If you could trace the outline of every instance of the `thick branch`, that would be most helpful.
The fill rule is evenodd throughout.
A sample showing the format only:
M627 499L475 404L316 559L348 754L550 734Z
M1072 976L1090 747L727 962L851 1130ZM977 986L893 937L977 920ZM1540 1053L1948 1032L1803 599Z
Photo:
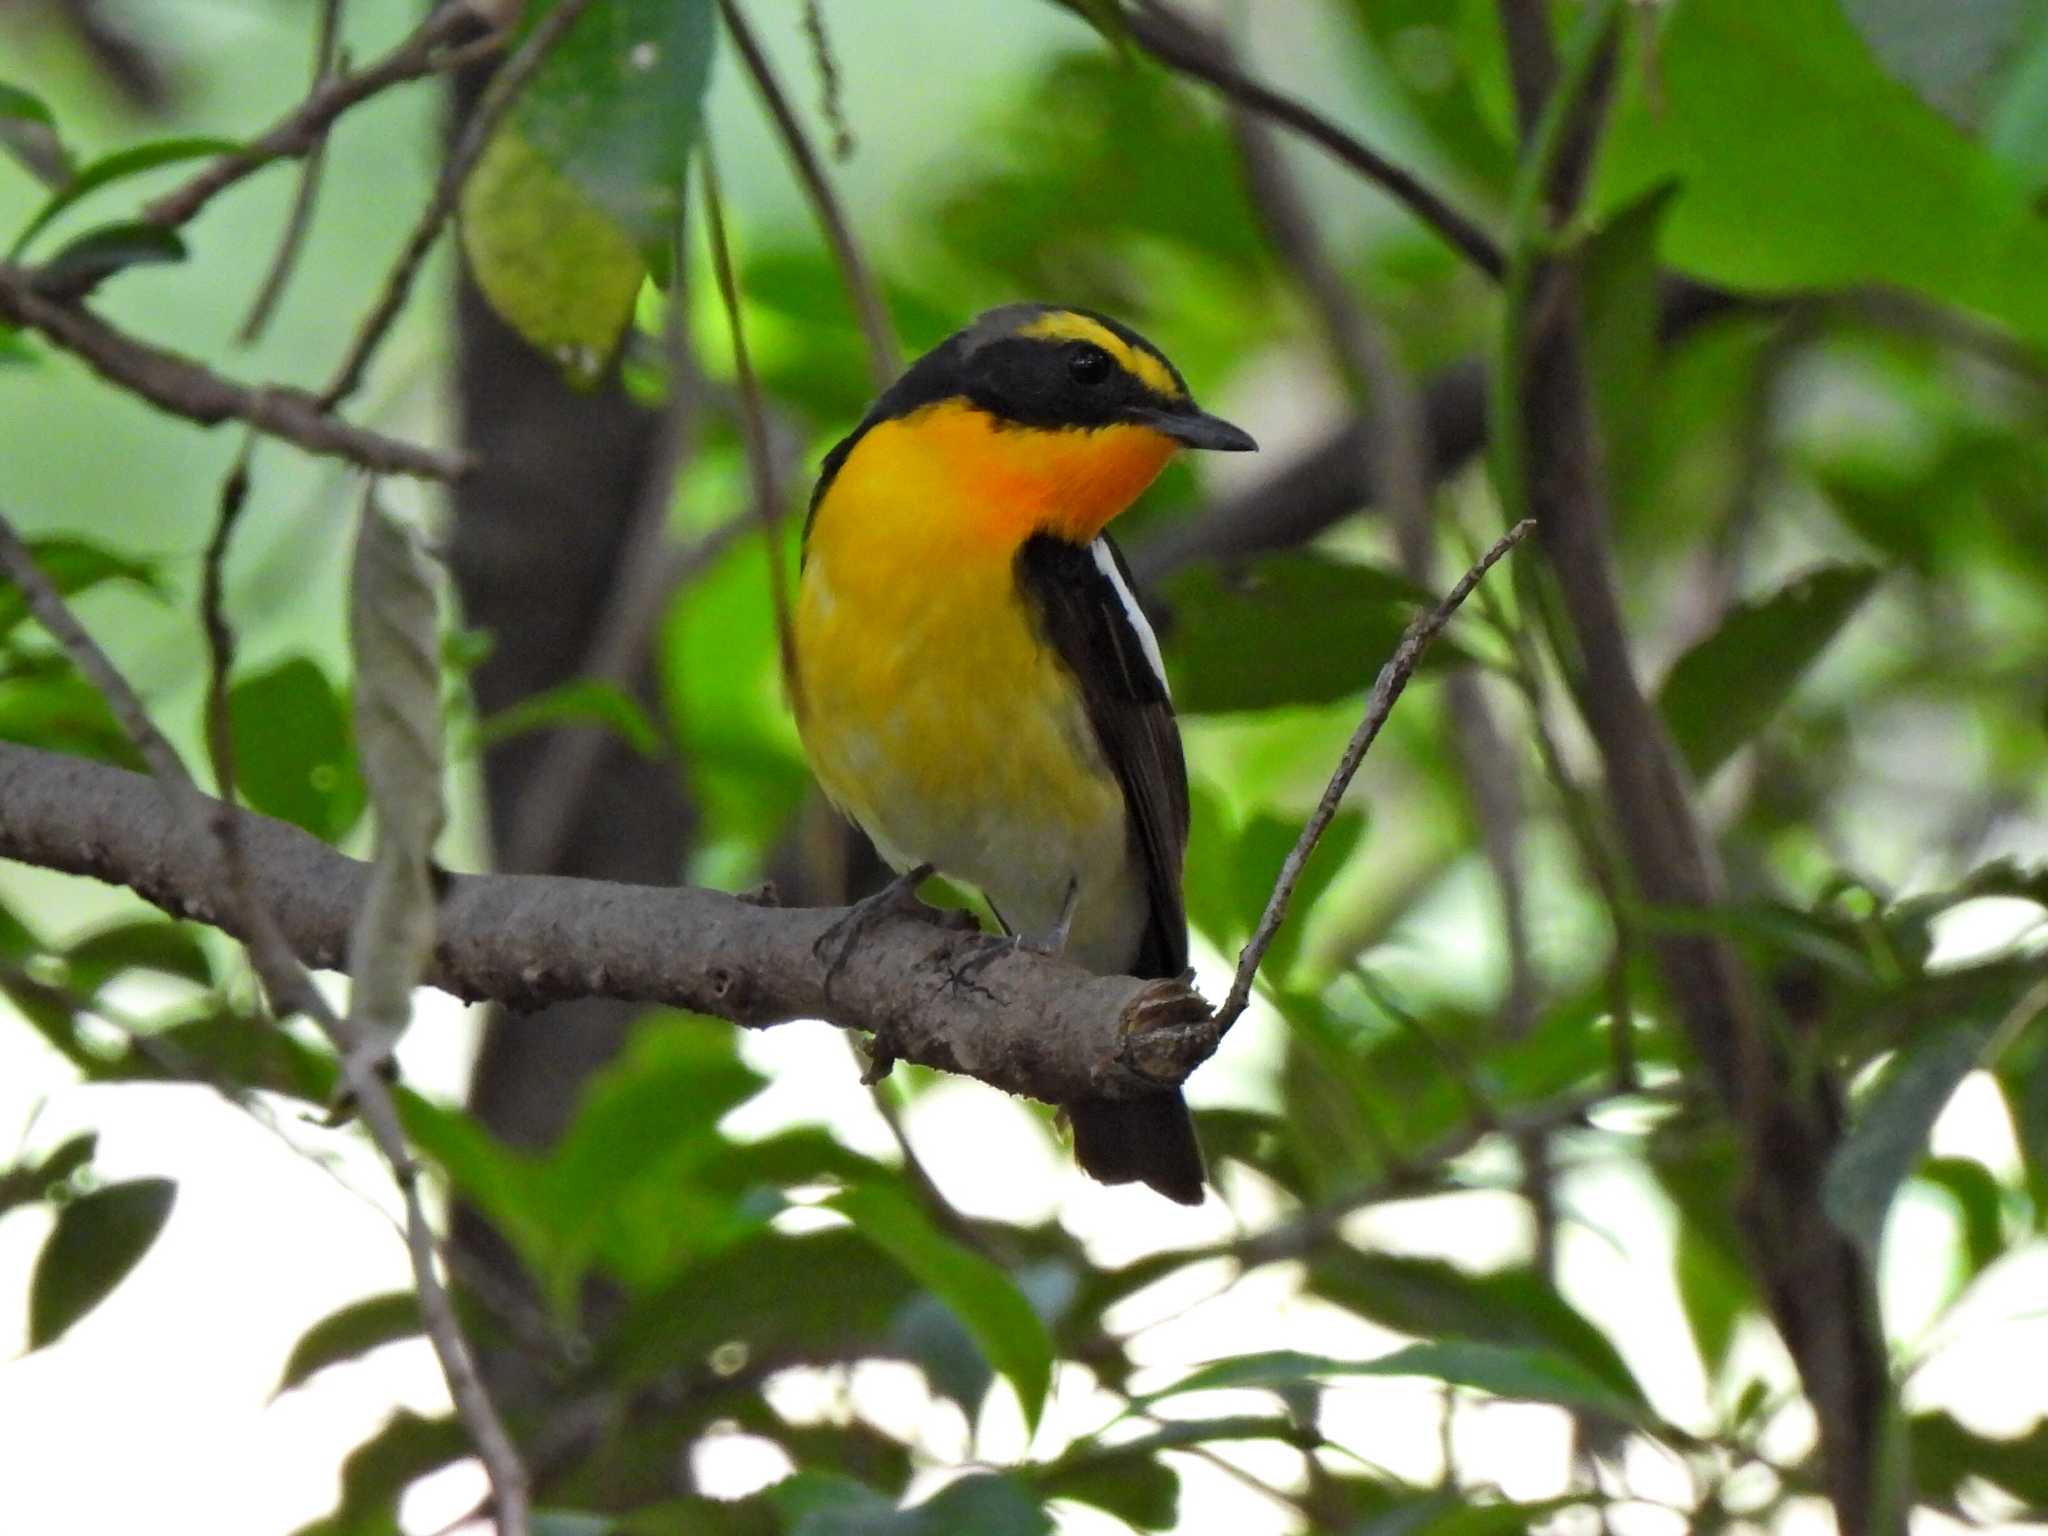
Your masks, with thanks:
M463 998L531 1008L567 998L602 996L675 1006L760 1028L808 1016L873 1034L883 1048L903 1060L974 1077L1004 1090L1056 1103L1089 1096L1121 1097L1180 1082L1213 1051L1217 1035L1206 1004L1178 983L1092 975L1062 961L1007 947L963 980L960 967L1000 940L905 918L876 922L833 976L817 949L843 909L769 909L703 889L635 886L552 876L454 876L442 907L431 983ZM106 764L0 743L0 856L126 886L172 915L239 932L218 864L203 864L150 779ZM340 968L369 868L294 827L250 812L238 812L252 890L301 959L315 967Z
M379 473L397 473L438 480L453 480L467 467L460 457L359 428L324 413L315 399L304 391L284 386L249 386L221 377L196 361L121 333L84 306L48 297L37 289L32 269L0 262L0 320L35 331L86 362L100 377L169 413L208 427L233 419L315 454L338 458Z

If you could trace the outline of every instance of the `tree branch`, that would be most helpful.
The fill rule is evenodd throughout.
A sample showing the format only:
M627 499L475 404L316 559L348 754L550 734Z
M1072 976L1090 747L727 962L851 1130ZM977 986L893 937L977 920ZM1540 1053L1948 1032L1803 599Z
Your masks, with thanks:
M686 1008L756 1028L811 1017L870 1033L897 1057L1055 1104L1083 1097L1124 1097L1180 1083L1213 1051L1218 1033L1205 1004L1179 983L1098 976L979 934L904 918L874 924L834 976L815 947L845 910L767 908L704 889L638 886L554 876L455 875L441 908L430 983L464 999L532 1008L569 998L601 996ZM0 856L125 886L169 913L243 935L218 859L198 860L149 778L95 761L0 742ZM272 915L293 952L314 968L341 968L369 868L286 823L239 811L253 900ZM960 968L991 946L1001 951L963 980Z
M491 138L554 47L590 6L593 0L559 0L515 52L496 69L446 157L433 192L389 272L379 298L364 319L333 376L318 398L322 409L332 411L358 389L370 363L405 306L426 256L458 204L463 186Z
M211 161L190 179L145 207L144 219L171 229L189 222L220 193L277 160L305 157L320 148L334 122L344 113L387 88L440 71L476 55L468 48L449 51L449 45L473 36L486 24L482 14L466 0L450 0L427 17L398 47L360 71L325 78L281 120L239 150ZM502 39L495 33L480 39L483 46L496 47Z
M1589 7L1541 113L1521 168L1498 399L1503 404L1496 475L1512 515L1535 514L1583 674L1580 704L1605 766L1609 798L1636 891L1651 908L1703 911L1725 900L1718 853L1693 811L1691 790L1667 732L1635 677L1608 534L1609 510L1600 434L1580 343L1578 275L1569 259L1549 260L1552 221L1570 212L1557 193L1576 194L1610 78L1620 0ZM1853 1245L1829 1220L1820 1196L1820 1185L1839 1134L1839 1108L1825 1074L1796 1071L1764 1015L1753 979L1730 942L1705 930L1664 934L1652 943L1670 1005L1740 1131L1747 1169L1740 1211L1751 1260L1818 1420L1829 1494L1844 1532L1898 1529L1898 1516L1885 1517L1879 1478L1901 1472L1885 1464L1883 1423L1890 1393L1884 1344L1871 1279ZM1547 63L1511 50L1511 63L1528 95ZM1516 305L1541 291L1540 319Z
M309 393L287 386L246 386L218 375L193 359L155 346L117 330L84 306L51 298L37 289L34 270L0 261L0 320L39 332L56 345L80 358L105 380L171 414L207 427L233 419L315 454L342 459L368 470L439 480L454 480L468 467L462 457L382 435L329 416Z
M356 1047L357 1021L338 1018L292 949L275 914L257 898L240 812L200 794L178 756L152 722L138 696L36 565L9 522L0 516L0 563L15 580L36 616L95 686L153 769L159 794L151 798L161 812L168 800L170 831L188 846L187 866L195 863L222 871L214 892L235 916L274 1012L301 1011L318 1022L341 1053L346 1082L375 1144L392 1169L407 1211L406 1236L423 1323L441 1364L453 1400L485 1464L500 1517L501 1536L528 1536L526 1471L477 1373L474 1359L435 1266L435 1245L391 1090L371 1056ZM225 642L216 607L209 615L209 640L217 646ZM225 670L225 654L216 649L215 691ZM217 599L217 570L210 562L208 582Z
M1231 100L1302 135L1376 184L1490 277L1498 280L1505 270L1504 252L1493 238L1414 175L1310 107L1251 78L1206 44L1194 25L1161 0L1146 0L1126 15L1130 34L1139 46L1172 69L1209 84Z
M740 6L733 0L720 0L720 11L757 90L776 125L824 232L866 342L872 380L877 390L885 389L902 369L900 350L881 292L853 234L851 223L817 154Z
M1486 573L1534 528L1534 523L1524 520L1499 539L1432 610L1418 616L1407 629L1395 651L1378 674L1363 718L1350 740L1318 804L1286 858L1251 939L1241 953L1229 993L1215 1018L1218 1035L1227 1030L1246 1008L1259 963L1280 928L1308 858L1334 818L1355 773L1427 648Z

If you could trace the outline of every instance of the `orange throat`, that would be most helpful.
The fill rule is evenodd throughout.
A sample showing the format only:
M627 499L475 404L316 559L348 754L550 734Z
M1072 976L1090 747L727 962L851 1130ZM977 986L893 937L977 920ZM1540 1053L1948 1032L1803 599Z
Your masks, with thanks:
M869 485L891 487L892 497L932 518L960 518L968 525L952 530L1012 550L1034 533L1045 532L1085 545L1136 500L1178 450L1174 440L1148 427L1125 423L1096 429L1038 429L1008 425L958 400L947 400L871 429L841 472Z

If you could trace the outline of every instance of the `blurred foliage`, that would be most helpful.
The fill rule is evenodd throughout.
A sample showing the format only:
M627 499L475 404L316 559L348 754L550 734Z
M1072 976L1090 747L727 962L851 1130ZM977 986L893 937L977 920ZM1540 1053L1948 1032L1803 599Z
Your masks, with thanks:
M1061 1220L963 1215L903 1158L859 1152L814 1123L743 1135L729 1127L768 1086L725 1024L650 1012L545 1153L501 1143L464 1111L407 1095L406 1126L435 1172L505 1235L532 1294L459 1284L464 1321L540 1383L512 1406L551 1536L1047 1532L1084 1504L1100 1529L1207 1529L1182 1480L1219 1458L1319 1533L1567 1530L1637 1495L1628 1450L1653 1444L1689 1467L1694 1529L1777 1523L1818 1485L1812 1433L1735 1224L1746 1171L1648 961L1656 937L1706 926L1749 958L1796 1071L1842 1084L1846 1133L1824 1186L1833 1218L1886 1266L1936 1262L1885 1247L1901 1202L1938 1213L1951 1274L1931 1315L1887 1319L1899 1382L1986 1320L1976 1302L2041 1249L2048 1208L2048 1031L2041 1027L2048 800L2048 17L2022 0L1929 10L1890 0L1677 0L1633 12L1617 112L1573 246L1585 271L1588 355L1615 498L1613 549L1642 665L1732 871L1728 904L1704 916L1647 910L1614 885L1602 789L1557 680L1575 673L1502 582L1438 646L1316 859L1264 974L1261 1045L1195 1081L1227 1233L1106 1264ZM469 184L463 244L494 305L584 383L614 351L650 403L700 385L702 413L671 511L688 569L657 625L658 712L601 682L574 683L479 724L472 747L565 725L610 730L679 774L701 815L693 874L741 887L762 879L804 816L809 782L780 692L765 540L750 525L727 355L699 251L668 272L714 49L710 1L600 0ZM925 349L985 302L1050 295L1110 309L1158 335L1201 391L1300 442L1355 409L1244 185L1226 114L1141 54L1101 0L1067 38L933 144L906 230L869 230L883 298L907 348ZM1226 955L1245 939L1377 666L1429 593L1371 511L1297 552L1179 571L1151 594L1190 740L1195 826L1186 897L1198 935ZM186 1082L250 1108L323 1105L336 1079L327 1051L248 1016L246 987L195 929L139 913L79 935L37 931L40 913L0 911L0 993L84 1082ZM1360 98L1462 205L1497 215L1518 159L1497 8L1484 0L1325 0L1272 25L1342 43L1304 68L1303 93ZM820 243L740 231L745 317L778 436L814 464L872 393L858 328ZM51 1213L25 1303L36 1348L91 1314L178 1216L164 1179L100 1180L86 1135L0 1168L0 1205ZM81 279L187 254L117 218L129 180L233 146L169 133L81 162L58 115L19 80L0 83L0 142L42 183L12 250ZM243 799L326 840L349 838L364 808L345 678L295 652L238 671L229 713ZM1378 197L1301 161L1344 281L1419 377L1472 351L1497 321L1495 299ZM1366 1376L1436 1382L1448 1420L1490 1397L1548 1404L1572 1417L1573 1491L1511 1502L1482 1454L1395 1468L1333 1408ZM1703 1373L1700 1401L1643 1371L1659 1354L1567 1284L1559 1244L1605 1237L1597 1196L1620 1174L1648 1190L1670 1231L1667 1325ZM1913 1404L1900 1423L1921 1505L1981 1520L2048 1504L2048 1419L2011 1438L1978 1432L1964 1404ZM0 738L134 764L104 705L0 589ZM1156 1298L1279 1278L1298 1314L1377 1349L1161 1354ZM400 1411L347 1457L326 1533L393 1533L405 1489L469 1452L459 1423ZM1453 743L1453 671L1491 708L1519 800L1524 953L1515 956L1485 848L1501 814ZM1489 1265L1372 1246L1358 1222L1417 1201L1513 1199L1516 1228ZM874 1361L907 1365L957 1435L951 1452L853 1406L786 1411L777 1383L837 1383ZM364 1297L313 1326L278 1371L282 1393L419 1329L410 1295ZM112 538L48 537L35 557L84 608L163 590L155 559ZM1993 1085L2014 1156L1930 1154L1934 1127L1969 1079ZM1436 492L1436 563L1449 569L1500 526L1490 485L1465 472ZM712 1497L697 1471L734 1435L769 1445L790 1472L749 1497ZM1175 468L1126 521L1130 539L1218 504L1196 471ZM1673 273L1737 291L1726 314L1669 338L1658 305ZM676 303L705 377L673 380L659 344ZM67 365L0 331L0 365L42 381ZM931 1079L901 1069L881 1090L894 1112L920 1107ZM982 1453L1015 1415L1037 1434L997 1467ZM1278 44L1250 54L1284 89L1294 59Z

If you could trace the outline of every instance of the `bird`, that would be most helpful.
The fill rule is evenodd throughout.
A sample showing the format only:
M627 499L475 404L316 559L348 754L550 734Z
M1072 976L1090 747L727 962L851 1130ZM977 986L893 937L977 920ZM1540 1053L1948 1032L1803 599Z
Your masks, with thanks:
M1248 432L1197 407L1181 374L1159 349L1126 325L1090 309L1022 302L989 310L916 360L824 457L805 523L792 625L795 709L806 754L827 799L864 831L899 878L870 902L900 902L934 871L978 889L1011 940L1098 973L1174 979L1187 973L1188 941L1182 881L1189 817L1186 765L1160 649L1108 527L1182 449L1255 450ZM1080 1169L1108 1185L1138 1182L1183 1205L1204 1200L1204 1163L1190 1113L1178 1089L1132 1099L1084 1099L1063 1105Z

